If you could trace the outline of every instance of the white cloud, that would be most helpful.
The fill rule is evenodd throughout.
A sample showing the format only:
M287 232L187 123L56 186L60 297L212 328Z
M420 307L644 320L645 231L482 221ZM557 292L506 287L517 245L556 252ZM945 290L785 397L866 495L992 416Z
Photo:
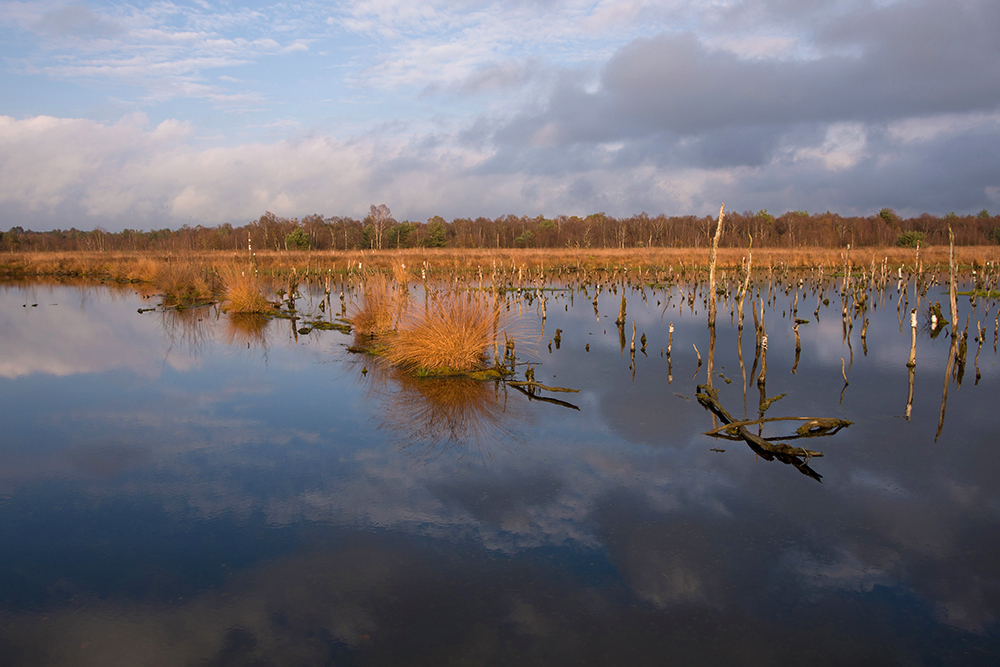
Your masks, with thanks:
M894 139L905 144L926 142L934 140L940 136L968 130L975 128L1000 128L1000 113L952 113L933 116L910 118L890 123L887 128L888 134Z
M818 160L830 171L841 171L854 166L864 157L867 143L866 128L862 123L835 123L827 128L823 144L819 146L800 148L795 153L795 160Z
M846 214L890 202L897 210L962 211L992 205L1000 175L989 153L1000 140L993 69L967 64L997 62L989 31L991 5L970 0L955 14L965 37L932 66L915 68L902 56L911 40L940 21L939 3L842 3L834 10L808 3L589 1L472 0L415 4L398 0L357 0L332 9L294 4L224 11L165 3L60 10L49 4L5 3L0 14L0 33L18 46L0 50L19 79L37 84L63 107L28 93L13 98L0 127L0 198L25 225L102 224L176 224L190 217L206 224L254 218L268 207L280 214L361 214L372 201L388 201L402 217L492 215L514 212L704 213L722 199L747 208L834 208ZM139 108L153 118L154 130L144 121L107 121ZM942 182L934 196L926 182Z

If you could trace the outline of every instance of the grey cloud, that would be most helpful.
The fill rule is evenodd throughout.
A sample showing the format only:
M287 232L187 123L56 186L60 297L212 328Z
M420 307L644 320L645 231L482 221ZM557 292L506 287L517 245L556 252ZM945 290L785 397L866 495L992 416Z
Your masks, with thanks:
M554 88L545 111L525 113L497 133L499 142L530 143L545 140L556 143L611 141L663 132L691 135L736 126L768 126L801 123L855 121L870 122L945 112L993 109L1000 101L1000 45L994 37L1000 24L1000 8L970 1L955 10L943 3L897 6L865 14L855 13L821 31L817 43L831 53L849 53L853 55L827 55L814 60L791 61L744 59L732 53L710 50L694 33L666 34L635 40L622 48L606 63L598 91L588 93L580 83L565 80Z
M533 105L494 127L494 155L475 170L482 174L521 174L578 179L595 170L623 173L643 164L665 170L707 170L705 186L685 200L666 195L657 180L634 173L616 195L604 194L600 207L608 211L667 210L680 204L687 211L701 209L721 196L748 208L835 210L844 213L866 212L887 205L909 214L977 211L997 204L1000 131L992 121L956 122L935 137L915 140L885 131L890 124L900 120L952 116L970 118L995 113L1000 103L1000 4L971 1L955 4L939 2L897 3L877 9L864 2L828 9L811 2L779 3L788 13L780 16L774 3L746 3L733 11L791 24L812 36L817 58L804 60L749 59L711 48L693 33L667 34L633 40L612 56L603 69L596 90L580 72L558 72L545 102ZM854 146L831 145L829 133L840 124L859 137ZM572 206L587 206L593 198L577 186ZM479 138L489 122L476 125Z
M782 210L834 210L841 213L870 213L884 206L890 206L906 216L925 212L943 214L953 210L961 214L996 208L998 203L990 198L990 188L1000 187L1000 163L995 159L1000 150L1000 129L987 126L959 132L948 132L933 140L910 145L902 144L877 131L868 132L867 156L850 169L835 171L791 160L745 175L730 187L729 196L740 208Z
M517 524L529 524L533 511L542 511L556 500L565 483L550 471L529 473L523 477L516 476L511 479L500 479L491 474L445 481L432 485L432 493L440 497L445 504L455 506L467 512L480 521L499 527L512 523Z

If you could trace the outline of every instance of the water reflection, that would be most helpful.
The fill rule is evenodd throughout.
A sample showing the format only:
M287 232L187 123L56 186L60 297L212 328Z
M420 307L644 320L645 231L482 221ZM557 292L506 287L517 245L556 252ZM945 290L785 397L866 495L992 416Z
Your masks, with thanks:
M157 311L164 337L168 344L167 349L168 354L176 348L196 357L204 353L213 341L216 328L215 323L219 316L218 310L213 307L199 307L179 309L170 308Z
M231 313L225 319L225 324L221 338L225 345L250 348L256 347L266 352L268 347L267 332L271 319L261 314L249 313Z
M354 364L361 382L370 396L378 401L377 420L379 429L388 434L399 449L420 462L429 463L447 454L461 465L490 464L498 450L507 451L522 441L520 426L525 417L521 400L511 400L506 385L499 381L483 381L467 377L441 377L421 378L374 359L366 364Z
M532 365L539 383L579 388L578 411L536 402L489 382L416 380L344 352L347 337L333 331L299 335L258 322L226 338L227 318L177 319L172 340L157 314L137 315L138 297L111 302L95 292L82 310L65 292L26 313L22 292L0 303L0 367L24 370L0 377L4 437L0 454L0 652L6 664L186 664L319 663L394 664L468 662L661 664L665 656L687 663L994 664L1000 652L1000 502L993 403L1000 385L995 354L982 350L980 385L964 382L935 444L942 376L954 382L946 341L921 333L916 367L906 368L911 331L899 327L888 296L868 311L867 354L855 357L844 392L840 357L849 358L840 300L796 332L765 285L751 307L767 318L766 376L738 370L753 344L720 314L716 332L675 309L666 317L631 292L629 317L665 355L623 357L613 320L621 295L608 293L596 323L588 298L565 310L549 306L547 327L561 329L561 342ZM761 461L753 448L719 446L686 378L706 371L721 406L769 446L760 417L817 415L856 422L824 442L825 458L796 457L823 475L822 485ZM270 361L232 353L258 341L269 349ZM63 317L83 342L45 326ZM697 287L665 288L692 306ZM198 358L179 353L187 341L198 347ZM692 346L708 353L700 371ZM905 390L910 421L898 413ZM672 368L687 386L668 385Z

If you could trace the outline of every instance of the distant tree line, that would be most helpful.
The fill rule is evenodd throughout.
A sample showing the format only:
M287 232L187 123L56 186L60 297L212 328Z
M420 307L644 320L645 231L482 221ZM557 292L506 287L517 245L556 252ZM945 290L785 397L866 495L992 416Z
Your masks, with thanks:
M495 218L458 218L448 221L437 215L425 221L395 221L387 205L373 205L365 219L314 214L299 218L284 218L268 212L238 228L229 223L214 227L184 225L178 229L107 231L99 227L90 232L73 229L36 232L15 226L0 234L0 251L126 251L153 250L179 252L195 250L302 250L388 249L416 247L487 248L565 248L705 247L709 245L716 223L715 216L651 216L645 213L619 219L602 213L551 218L508 215ZM948 243L948 227L953 229L958 245L1000 244L1000 217L983 210L978 215L937 217L926 213L914 218L901 218L891 209L885 208L868 217L794 211L775 216L765 210L726 214L722 246L746 247L752 235L754 247L787 248L803 246L838 247L942 245Z

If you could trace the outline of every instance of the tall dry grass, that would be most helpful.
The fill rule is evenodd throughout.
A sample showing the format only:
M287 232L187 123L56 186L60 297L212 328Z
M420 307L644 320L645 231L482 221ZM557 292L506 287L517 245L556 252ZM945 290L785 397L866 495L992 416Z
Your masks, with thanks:
M394 330L397 320L397 314L400 310L400 294L391 281L381 274L368 275L362 284L363 298L361 302L355 309L350 319L354 331L358 334L366 336L377 336L387 334Z
M483 366L486 359L487 351L493 349L508 323L508 313L489 297L477 292L449 292L434 294L425 305L407 310L395 333L387 342L386 358L392 363L407 370L426 369L432 371L469 371Z
M408 273L404 263L398 262L391 266L393 280L382 273L366 272L362 280L363 300L355 309L351 319L353 328L356 333L365 336L380 336L395 331L409 304Z
M198 301L212 299L214 295L217 282L213 271L193 263L184 261L172 261L159 264L154 277L154 283L160 292L165 303L169 305L189 305Z
M285 274L295 268L306 275L330 271L342 273L357 269L360 263L365 270L392 274L399 270L404 274L426 262L430 273L490 271L494 266L554 270L646 270L671 266L692 269L708 266L708 248L653 248L614 249L563 248L543 249L413 249L370 251L363 250L294 252L259 251L254 254L261 275ZM72 275L119 280L147 280L152 268L162 263L188 263L205 270L231 263L246 254L227 251L192 251L177 254L149 251L121 252L24 252L0 253L0 276ZM840 267L844 248L800 247L796 248L755 248L754 255L757 266L782 265L792 268ZM852 247L851 256L866 261L887 259L890 267L914 264L914 252L904 247ZM962 265L1000 261L1000 246L961 246L956 248L957 261ZM948 266L948 246L921 247L921 257L925 267ZM719 248L717 265L721 268L738 268L746 248Z
M269 312L272 308L272 304L262 295L262 284L256 271L251 267L232 264L220 267L219 276L222 282L224 297L227 303L225 307L227 312L245 314L257 314Z

